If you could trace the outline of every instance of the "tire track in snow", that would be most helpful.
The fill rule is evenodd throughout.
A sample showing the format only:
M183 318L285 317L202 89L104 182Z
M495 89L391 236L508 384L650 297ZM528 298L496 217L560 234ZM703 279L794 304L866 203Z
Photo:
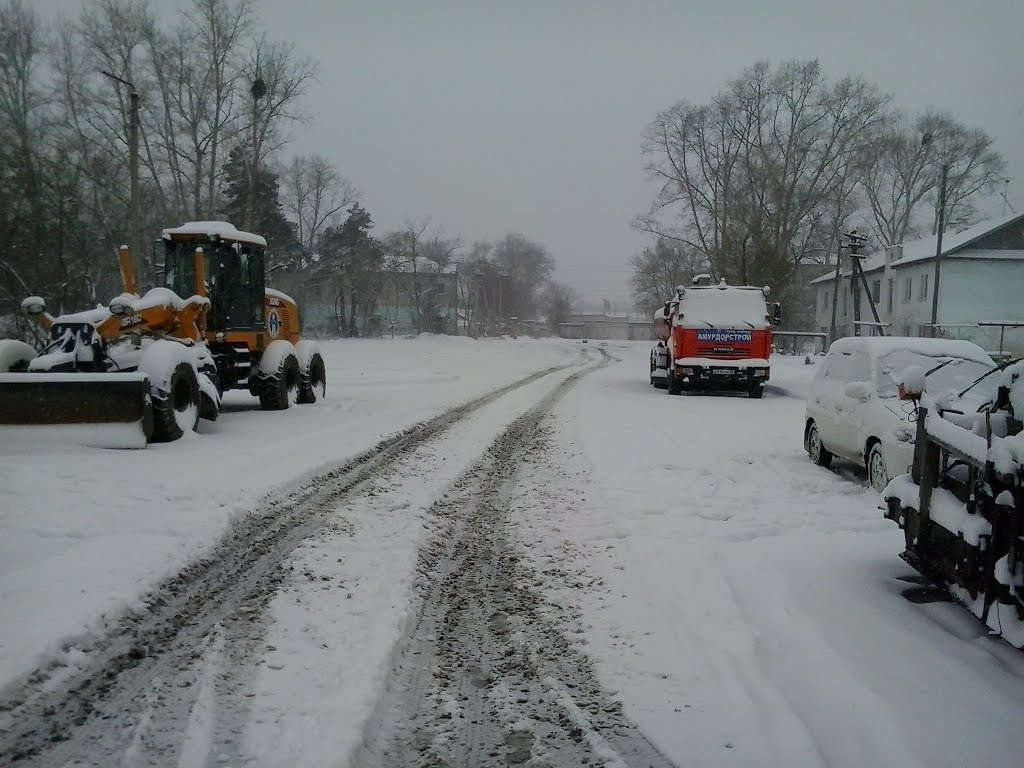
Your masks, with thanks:
M541 370L398 433L343 465L319 475L283 497L272 497L233 526L214 550L144 597L145 608L126 613L102 636L69 640L67 645L84 651L86 660L75 670L55 665L37 671L0 692L0 764L116 765L124 755L148 753L150 764L164 765L182 745L170 743L186 733L197 700L213 685L231 683L229 671L220 670L224 655L202 653L222 627L257 625L280 577L280 569L291 552L304 540L319 531L338 504L359 494L370 481L417 447L509 393L549 375L581 364L575 363ZM226 725L216 720L216 713L207 713L207 720L192 726L220 732ZM158 727L151 723L155 689L163 721ZM257 626L249 632L258 638Z
M539 425L555 404L584 374L575 374L504 432L481 459L454 487L453 492L433 506L432 515L445 522L439 535L422 550L420 570L429 577L415 627L401 646L394 672L353 760L357 766L427 766L431 768L483 768L512 765L555 766L605 765L609 768L666 768L672 764L623 715L620 704L601 689L586 657L569 644L544 614L550 611L535 588L536 576L517 554L507 535L509 499L515 492L516 468L525 456L544 450Z

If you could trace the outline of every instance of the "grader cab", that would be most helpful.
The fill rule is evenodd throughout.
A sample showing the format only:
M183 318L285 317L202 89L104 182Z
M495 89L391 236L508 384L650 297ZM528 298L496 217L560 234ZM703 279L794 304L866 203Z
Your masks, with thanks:
M19 341L0 341L0 424L11 426L76 426L85 443L139 448L152 441L172 441L197 428L199 418L217 419L222 392L243 387L259 398L263 409L284 409L295 403L312 403L325 395L325 367L316 344L299 337L298 307L287 295L265 288L265 240L223 222L194 222L162 232L164 284L138 295L128 248L121 248L120 265L124 292L105 306L72 315L50 316L41 297L28 297L22 306L50 335L40 352Z

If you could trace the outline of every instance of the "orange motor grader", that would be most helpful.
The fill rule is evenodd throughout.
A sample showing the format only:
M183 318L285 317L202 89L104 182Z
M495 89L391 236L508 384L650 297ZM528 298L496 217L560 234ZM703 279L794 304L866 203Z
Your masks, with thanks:
M136 289L130 250L122 246L119 257L124 294L93 310L55 317L47 313L42 297L28 297L22 308L49 332L45 346L38 352L20 341L0 340L0 424L20 426L69 425L84 431L85 443L139 448L149 442L171 441L196 428L200 418L212 420L219 414L221 394L230 389L248 389L266 410L287 409L292 403L313 403L324 396L326 381L324 362L315 343L299 337L297 304L289 296L265 287L265 239L222 222L194 222L162 231L164 283L140 296ZM122 426L114 439L105 425Z

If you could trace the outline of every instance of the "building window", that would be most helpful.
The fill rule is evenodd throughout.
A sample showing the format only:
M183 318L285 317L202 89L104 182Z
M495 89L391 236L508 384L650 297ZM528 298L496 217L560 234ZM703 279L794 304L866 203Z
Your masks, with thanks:
M912 277L905 277L904 288L903 302L906 303L910 302L912 299Z
M824 292L824 309L828 311L830 304L830 292L826 289Z
M872 283L872 298L876 306L880 301L881 280L874 280Z
M846 317L848 312L848 292L843 290L842 299L842 311L843 317Z
M928 298L929 275L926 273L921 276L921 281L919 285L919 300L923 301Z
M894 295L895 279L891 277L888 281L887 308L887 312L890 316L893 310Z

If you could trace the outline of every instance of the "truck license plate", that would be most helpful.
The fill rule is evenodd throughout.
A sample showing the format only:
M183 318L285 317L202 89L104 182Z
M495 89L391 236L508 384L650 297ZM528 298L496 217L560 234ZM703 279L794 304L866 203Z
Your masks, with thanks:
M711 372L715 375L731 375L732 371L731 369L723 368L714 368Z

